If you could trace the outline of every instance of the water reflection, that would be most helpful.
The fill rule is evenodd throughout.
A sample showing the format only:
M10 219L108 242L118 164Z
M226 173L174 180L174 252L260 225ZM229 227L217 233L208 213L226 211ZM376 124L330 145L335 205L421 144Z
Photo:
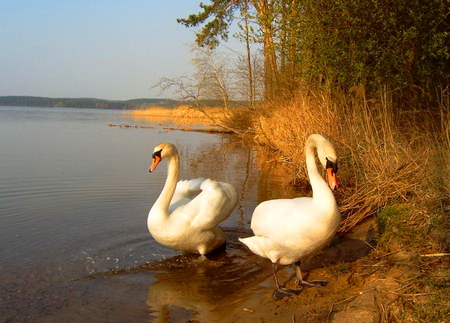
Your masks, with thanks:
M189 174L193 177L206 176L233 184L239 192L239 203L235 210L221 226L226 228L227 241L226 252L208 256L208 261L201 263L196 262L197 256L188 255L176 256L163 262L155 273L156 281L149 286L148 304L152 312L155 322L174 322L197 319L203 322L225 322L224 317L242 311L242 303L251 298L257 292L263 290L267 293L267 286L261 286L272 273L271 265L267 260L255 255L236 239L251 235L249 225L254 208L261 201L272 198L290 198L298 195L289 183L292 176L282 164L267 161L274 157L261 150L252 149L242 142L228 139L219 146L206 143L193 150L191 145L182 145L179 150L182 157L182 169L189 169Z
M237 240L237 236L245 234L241 232L231 232L226 232L228 239L227 251L209 255L206 261L200 262L196 256L188 255L183 255L172 258L164 262L155 274L156 282L150 285L147 303L152 311L154 322L177 322L192 319L197 319L203 322L219 322L224 321L224 316L242 310L242 302L254 296L255 288L271 274L270 266L259 257L253 255L242 247Z
M26 321L28 317L38 321L81 321L100 322L105 320L140 321L149 308L155 317L179 315L185 309L185 315L196 315L211 323L221 309L237 309L247 296L261 289L260 283L270 275L270 264L248 251L236 238L250 235L249 224L254 207L263 200L297 195L290 185L291 175L270 157L229 135L174 131L168 131L165 124L151 124L151 128L130 128L108 127L108 124L135 124L135 120L116 111L97 111L50 109L0 108L0 145L3 149L0 155L0 249L1 307L3 320ZM158 244L151 238L146 225L147 214L162 189L166 176L165 166L151 176L148 171L153 146L168 140L178 146L181 157L180 179L204 177L230 183L240 192L238 206L223 224L228 240L226 251L206 264L193 265L196 256L186 256L182 267L164 264L164 259L178 259L179 253Z

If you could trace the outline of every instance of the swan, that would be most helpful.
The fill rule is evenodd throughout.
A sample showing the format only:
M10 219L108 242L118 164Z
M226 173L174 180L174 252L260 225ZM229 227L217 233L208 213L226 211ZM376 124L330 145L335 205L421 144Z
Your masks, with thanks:
M158 144L154 149L152 156L153 161L148 171L153 172L161 161L167 158L168 166L168 172L164 188L149 212L147 222L150 233L157 242L176 250L194 253L198 252L202 257L221 246L226 242L225 234L217 225L229 217L236 205L238 200L236 189L230 184L214 181L210 179L201 178L181 181L177 183L180 165L178 151L174 145L166 142Z
M270 259L273 265L273 271L276 287L273 297L279 299L288 296L298 295L302 289L287 289L280 287L277 276L278 264L285 265L295 264L296 285L317 286L325 286L327 281L315 281L309 282L303 279L300 266L301 261L317 253L330 242L337 230L341 219L341 215L332 191L338 188L337 175L337 155L332 144L320 134L313 134L308 137L305 146L305 150L307 170L313 193L311 197L303 197L291 199L279 199L264 201L255 208L251 221L251 226L254 236L238 239L243 243L254 253L262 257ZM315 159L315 149L321 164L326 170L327 183L318 171Z

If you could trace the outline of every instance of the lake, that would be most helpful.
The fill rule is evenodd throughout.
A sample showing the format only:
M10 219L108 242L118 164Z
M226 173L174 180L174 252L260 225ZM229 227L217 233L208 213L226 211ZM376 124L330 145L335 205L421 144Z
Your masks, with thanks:
M293 197L297 194L288 183L290 176L286 169L265 154L228 134L170 130L174 125L167 120L135 119L119 110L101 110L47 108L0 107L0 238L1 322L183 322L190 319L227 322L226 312L241 311L240 303L258 292L271 293L273 287L263 283L271 273L271 263L252 254L236 238L251 235L249 227L252 212L258 203L269 198ZM174 251L155 242L149 233L146 224L148 212L162 189L167 171L164 161L153 174L148 172L154 146L163 141L173 142L180 152L181 162L180 179L205 177L233 184L239 193L239 202L232 215L221 225L228 238L226 249L212 255L203 263L197 261L197 256ZM137 126L133 127L108 126L108 124Z

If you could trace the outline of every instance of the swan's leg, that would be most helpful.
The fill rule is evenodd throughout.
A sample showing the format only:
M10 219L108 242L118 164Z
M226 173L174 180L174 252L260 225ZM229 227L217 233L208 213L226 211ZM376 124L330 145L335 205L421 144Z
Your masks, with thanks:
M284 298L285 297L290 297L294 296L299 295L302 290L303 289L287 289L280 286L279 281L277 275L278 267L276 263L272 263L273 273L275 281L276 286L276 290L273 292L272 297L276 300L280 300Z
M304 285L310 287L320 287L324 286L328 284L328 281L317 280L308 282L309 281L303 280L303 279L300 266L301 261L298 261L294 263L297 277L296 282L297 285Z
M196 259L191 260L190 264L197 267L201 267L208 266L210 261L206 255L204 255L200 254L199 257L195 258Z
M198 259L194 262L202 263L203 262L222 264L222 262L213 260L210 258L217 258L220 253L224 253L226 250L226 242L224 242L215 249L208 253L206 253L207 251L207 247L205 246L199 246L198 249L197 249L200 255ZM207 257L207 255L209 256L211 257Z

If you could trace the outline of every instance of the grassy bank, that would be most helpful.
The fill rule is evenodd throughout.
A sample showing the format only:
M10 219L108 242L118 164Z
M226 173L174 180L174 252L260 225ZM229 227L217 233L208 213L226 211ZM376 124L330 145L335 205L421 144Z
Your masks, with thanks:
M253 127L256 141L278 152L280 159L290 163L297 172L298 181L306 181L305 160L303 147L307 137L312 133L321 133L330 139L335 145L340 156L340 175L342 191L338 196L345 218L340 230L344 233L366 218L375 215L391 203L398 202L425 204L433 200L437 206L440 200L449 196L450 190L449 180L450 144L447 136L449 125L448 107L443 106L439 118L433 118L424 113L422 117L414 117L420 122L411 122L412 118L406 113L398 113L388 100L381 98L377 101L367 102L362 94L349 97L321 96L311 91L294 100L265 106L254 117ZM427 127L426 124L438 124L438 127Z
M210 107L196 108L186 105L182 105L175 108L149 107L145 109L138 109L126 112L136 117L145 118L152 120L156 119L165 118L169 119L174 123L178 125L184 125L201 124L216 127L220 127L233 132L239 128L239 113L245 109L241 108L225 109L217 107Z
M448 95L434 115L426 111L400 111L386 93L377 98L366 99L364 88L356 88L348 95L326 92L306 91L293 100L270 103L251 109L237 109L227 110L215 108L196 109L185 106L174 109L153 108L142 111L133 111L134 116L171 118L175 123L182 124L204 123L223 127L248 138L272 151L280 162L286 163L295 175L294 185L308 186L304 152L304 144L310 133L321 133L333 142L339 155L339 172L340 188L335 194L343 216L339 235L344 235L368 224L372 224L377 243L370 242L373 251L366 257L356 262L330 265L329 271L338 274L345 267L351 280L357 279L358 296L364 291L377 292L377 307L381 322L444 322L450 314L450 305L448 301L450 268L450 139L450 108ZM373 282L387 282L384 291L374 289ZM344 295L350 291L342 291L343 304L349 298Z
M265 105L253 114L253 129L255 141L274 150L281 160L289 164L296 172L296 182L307 183L304 150L305 139L312 133L322 133L335 144L339 157L339 177L341 186L336 195L343 217L340 229L341 234L350 231L365 220L377 219L378 241L376 252L383 255L392 255L383 266L408 264L401 269L408 273L409 280L397 278L400 283L408 287L393 301L384 303L386 321L414 321L442 322L450 313L450 304L444 299L450 291L449 277L450 273L450 189L450 144L448 135L450 124L450 106L443 104L434 116L428 112L414 111L398 111L390 98L385 94L376 99L366 100L363 89L356 88L350 95L326 94L309 91L305 92L294 100Z

